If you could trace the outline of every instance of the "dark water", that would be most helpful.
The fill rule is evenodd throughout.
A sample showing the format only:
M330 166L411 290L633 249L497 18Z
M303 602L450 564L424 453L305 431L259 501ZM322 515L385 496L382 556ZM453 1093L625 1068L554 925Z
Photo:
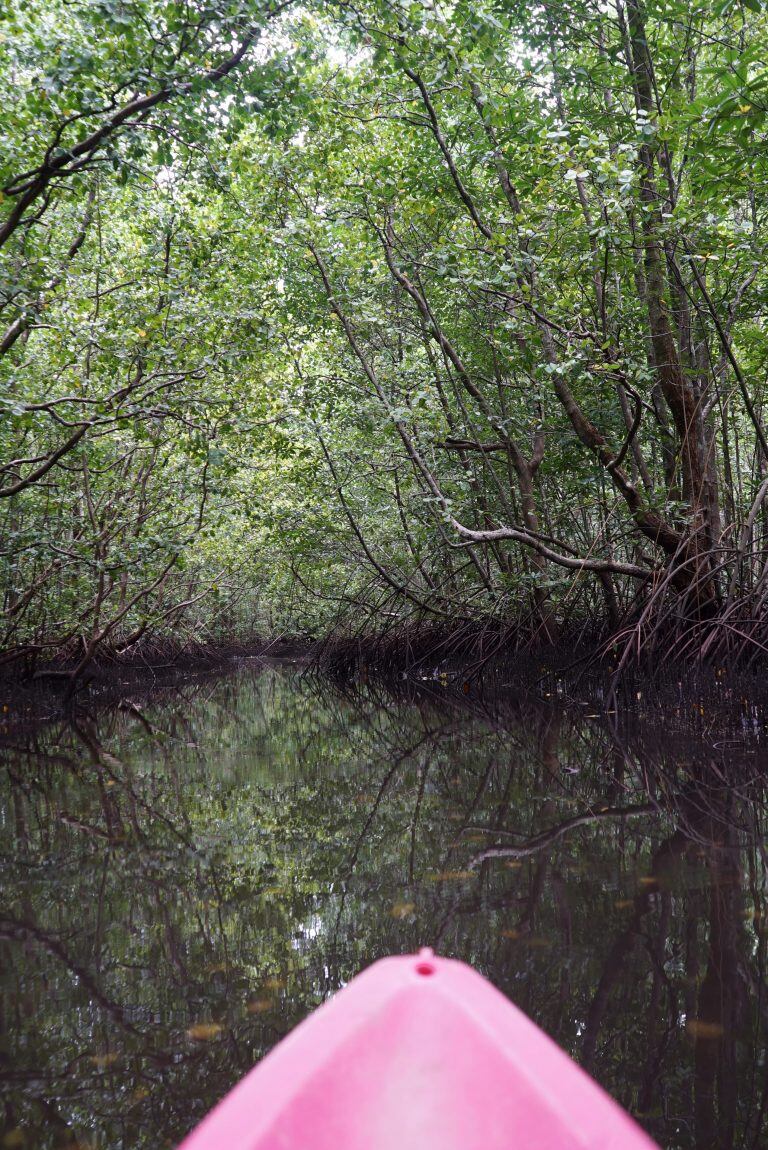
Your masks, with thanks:
M266 1050L362 966L379 956L427 945L475 964L629 1108L663 1147L708 1150L768 1146L765 806L768 760L760 716L744 711L739 729L725 733L696 712L699 732L677 733L679 716L643 711L614 729L619 717L515 700L440 699L440 686L422 697L396 700L366 689L344 693L284 670L253 668L216 681L190 683L150 703L126 698L121 706L7 735L0 794L0 1127L0 1146L13 1150L171 1147Z

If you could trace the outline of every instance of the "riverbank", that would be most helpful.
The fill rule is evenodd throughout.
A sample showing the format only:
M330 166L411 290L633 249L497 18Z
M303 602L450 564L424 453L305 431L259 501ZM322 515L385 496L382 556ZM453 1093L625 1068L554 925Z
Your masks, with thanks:
M126 701L158 701L176 692L187 683L216 679L231 673L246 663L306 663L309 657L308 646L295 640L281 638L240 644L231 643L175 649L169 645L163 652L157 650L115 658L102 657L93 661L84 672L73 678L77 663L56 663L37 671L21 668L6 668L0 679L0 730L35 724L80 707L90 709L122 705Z
M442 643L437 632L406 644L367 642L338 637L321 642L290 638L165 652L163 660L140 657L95 660L85 675L73 682L70 667L57 667L43 675L0 677L0 738L69 714L91 714L108 708L142 709L252 670L298 668L323 698L329 692L350 700L376 698L382 707L414 703L483 713L502 725L528 707L560 710L603 722L621 737L623 728L643 726L649 738L662 720L665 738L702 739L701 752L718 740L753 739L761 746L768 731L768 681L760 668L741 670L703 664L685 667L629 665L617 676L615 659L595 657L595 647L575 643L508 650L486 631L484 649L466 635L464 647L454 638Z

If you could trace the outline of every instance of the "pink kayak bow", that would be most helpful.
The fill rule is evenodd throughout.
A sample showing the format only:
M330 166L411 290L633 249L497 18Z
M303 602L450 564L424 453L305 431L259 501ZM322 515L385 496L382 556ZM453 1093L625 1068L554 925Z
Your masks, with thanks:
M185 1140L179 1150L654 1150L655 1145L608 1095L517 1008L478 973L461 962L438 958L425 948L417 956L391 957L376 962L303 1022L264 1059L224 1099Z

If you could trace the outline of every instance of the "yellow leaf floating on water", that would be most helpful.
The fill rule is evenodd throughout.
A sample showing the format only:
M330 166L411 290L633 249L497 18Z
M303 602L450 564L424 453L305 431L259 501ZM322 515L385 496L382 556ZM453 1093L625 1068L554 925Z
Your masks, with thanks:
M638 880L638 884L643 887L650 888L658 886L658 880L654 876L648 875L650 876L641 876Z
M614 908L620 910L632 908L634 905L634 900L630 899L621 899L614 902Z
M219 1035L223 1029L223 1025L216 1023L198 1023L187 1029L186 1034L188 1038L194 1041L210 1041Z
M252 999L246 1005L246 1010L248 1014L255 1015L265 1013L272 1009L273 1004L273 1000L268 998Z
M96 1068L101 1070L106 1069L115 1064L119 1059L119 1054L112 1052L106 1052L91 1056L90 1061Z
M724 1027L719 1023L693 1018L686 1021L686 1030L689 1035L695 1039L716 1039L721 1037L724 1032Z
M402 919L407 917L412 914L415 908L415 904L412 902L395 903L390 910L390 915L396 919Z
M477 877L477 872L469 870L455 870L449 871L439 872L428 876L430 881L436 882L461 881Z

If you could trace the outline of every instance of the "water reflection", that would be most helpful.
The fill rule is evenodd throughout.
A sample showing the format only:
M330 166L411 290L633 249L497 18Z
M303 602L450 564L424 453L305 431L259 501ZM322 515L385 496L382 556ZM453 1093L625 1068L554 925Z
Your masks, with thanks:
M465 700L378 697L372 687L343 692L282 670L244 670L231 678L188 685L150 704L127 699L118 707L7 738L1 786L0 1047L4 1148L112 1150L172 1146L263 1053L354 972L380 955L428 945L479 967L619 1098L665 1147L707 1150L768 1146L768 1071L766 1067L765 761L755 742L662 739L642 722L613 729L606 720L508 698L485 705Z

